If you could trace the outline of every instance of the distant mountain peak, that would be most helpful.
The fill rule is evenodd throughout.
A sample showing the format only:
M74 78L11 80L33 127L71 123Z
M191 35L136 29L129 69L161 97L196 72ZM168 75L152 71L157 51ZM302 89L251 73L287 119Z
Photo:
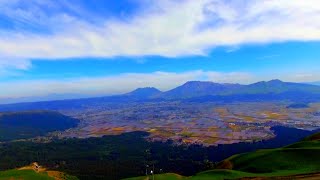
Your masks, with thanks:
M278 79L272 79L274 80L266 81L260 81L249 85L275 85L284 83L286 83Z
M145 87L141 88L138 88L126 94L126 95L140 97L147 97L145 98L160 94L161 93L162 93L161 91L156 88L152 87Z
M235 89L239 88L243 85L235 84L225 84L217 83L209 81L188 81L182 85L177 87L162 94L164 98L186 98L202 96L223 94L227 91L231 91Z
M186 85L199 84L212 83L214 82L204 81L188 81L182 85Z
M138 88L134 90L131 92L129 93L132 93L144 91L144 92L147 91L152 92L150 91L157 92L162 92L156 88L152 87L144 87L142 88Z
M274 79L267 82L270 83L282 83L284 82L278 79Z
M182 86L193 85L217 85L221 83L217 83L210 81L187 81L187 82L182 85Z

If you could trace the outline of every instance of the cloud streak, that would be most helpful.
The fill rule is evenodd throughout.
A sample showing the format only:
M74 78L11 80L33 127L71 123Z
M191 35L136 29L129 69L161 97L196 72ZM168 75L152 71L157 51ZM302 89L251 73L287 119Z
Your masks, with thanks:
M201 0L197 1L187 0L171 1L167 0L150 2L145 5L143 11L133 15L125 21L115 18L102 18L95 14L89 14L99 22L93 22L60 9L51 1L32 0L24 3L29 8L16 7L20 0L10 1L5 0L0 3L0 13L16 23L18 29L0 30L0 68L13 64L10 66L22 69L27 66L20 67L17 62L10 59L21 59L22 64L29 60L39 59L54 60L61 60L76 57L101 57L157 55L168 57L175 57L193 55L206 55L209 50L218 46L228 46L232 47L252 43L268 43L288 41L320 41L320 2L316 0L301 1L283 0L253 0L245 1L233 0L229 1L221 0ZM47 14L43 8L53 11ZM21 31L27 25L32 28ZM44 31L39 32L33 29Z

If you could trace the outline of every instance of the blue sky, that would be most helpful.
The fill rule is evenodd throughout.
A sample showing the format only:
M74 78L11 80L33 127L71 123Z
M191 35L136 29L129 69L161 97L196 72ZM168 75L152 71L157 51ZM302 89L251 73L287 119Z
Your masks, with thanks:
M190 80L202 80L226 83L242 83L246 84L262 80L279 79L296 82L311 82L320 80L320 4L318 0L303 1L281 0L250 0L246 1L236 0L201 0L197 1L187 0L120 0L114 1L88 0L32 0L28 1L18 0L2 0L0 4L0 85L1 91L0 102L18 101L22 97L39 97L54 94L79 94L91 96L124 93L138 87L154 86L162 90L167 90Z

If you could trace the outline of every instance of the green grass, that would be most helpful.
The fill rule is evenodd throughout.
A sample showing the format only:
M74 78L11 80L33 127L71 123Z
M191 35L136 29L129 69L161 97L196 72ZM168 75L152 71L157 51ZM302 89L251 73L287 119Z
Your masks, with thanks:
M320 146L320 141L303 141L298 143L297 143L289 145L290 146L283 147L286 148L292 148L290 149L297 148L310 148L308 149L314 148L318 149Z
M35 171L31 170L10 170L6 171L0 172L0 180L16 179L31 180L54 180L54 178L48 176L47 173L36 173Z
M251 173L255 174L255 176L285 176L318 172L320 171L320 140L314 137L319 137L319 133L304 139L306 140L281 148L264 150L260 150L253 152L235 155L225 160L220 163L220 168L224 164L232 164L230 169L242 172Z
M48 175L46 172L42 172L38 173L33 170L9 170L5 171L0 171L0 180L18 179L21 180L21 179L26 180L54 180L54 178L49 176ZM65 180L78 180L78 178L77 177L66 174L65 175L64 173L62 178Z
M304 141L313 141L318 140L319 142L320 138L320 133L315 133L317 134L314 134L304 139Z
M165 174L158 174L154 175L154 179L157 180L179 180L184 179L186 178L177 174L171 173L167 173ZM141 177L136 177L125 179L126 180L146 180L148 177L146 176L139 176ZM152 176L150 176L149 175L149 180L152 180Z
M256 176L254 174L237 171L231 170L209 170L211 171L206 171L198 174L194 176L185 179L192 180L210 180L214 179L217 180L232 179L244 177L252 177Z
M232 169L234 170L251 173L258 174L265 176L285 176L318 172L320 171L320 141L301 141L303 142L296 143L283 148L274 149L266 150L260 150L255 152L237 155L233 156L224 161L229 161L232 165Z
M218 166L222 167L227 164L228 169L218 169L203 172L191 177L185 177L174 174L160 174L155 176L155 180L167 179L172 180L179 180L183 179L188 180L209 180L213 179L217 180L230 179L236 179L246 177L269 177L290 176L320 172L320 133L319 133L309 137L302 141L282 148L262 150L260 150L253 152L235 155L223 161ZM145 176L141 177L133 178L127 180L146 180Z
M269 150L263 150L252 153L240 155L228 160L233 164L233 170L237 170L246 172L257 173L269 173L276 172L284 170L293 170L307 172L307 173L311 172L320 171L320 148L311 147L313 148L293 148L295 149L288 148Z

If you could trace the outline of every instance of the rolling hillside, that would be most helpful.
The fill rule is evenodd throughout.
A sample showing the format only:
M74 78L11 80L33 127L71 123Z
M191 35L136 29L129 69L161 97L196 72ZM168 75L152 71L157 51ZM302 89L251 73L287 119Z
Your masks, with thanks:
M69 175L65 173L57 171L48 170L42 167L41 167L38 169L35 168L33 164L29 165L31 166L26 166L18 169L14 169L5 171L0 171L0 180L9 180L7 179L14 180L22 180L20 179L27 180L78 180L78 178L74 176Z
M320 132L299 142L282 148L261 150L253 152L235 155L221 162L217 165L217 169L203 172L191 177L185 177L170 173L168 174L159 174L155 175L155 179L169 179L173 180L184 179L190 180L223 179L235 179L259 177L262 179L267 179L269 178L274 179L275 177L279 178L288 179L296 178L297 179L320 178ZM146 175L141 177L130 178L126 180L142 180L146 179Z

